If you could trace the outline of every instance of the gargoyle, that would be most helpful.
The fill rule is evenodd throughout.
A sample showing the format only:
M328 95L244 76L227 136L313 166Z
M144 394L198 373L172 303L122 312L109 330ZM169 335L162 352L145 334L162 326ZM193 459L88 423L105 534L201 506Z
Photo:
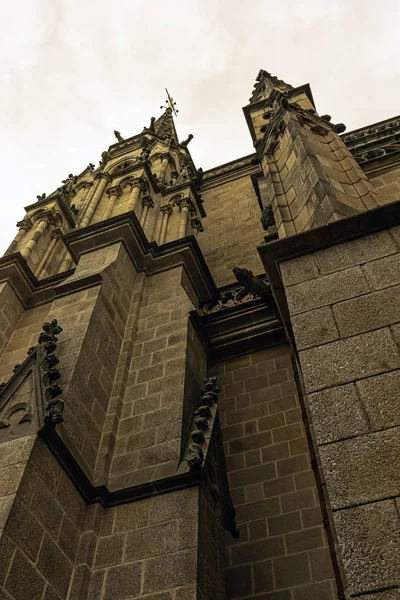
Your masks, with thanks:
M258 277L253 275L252 271L244 268L234 267L233 272L238 282L250 293L266 301L269 306L274 307L275 305L275 301L269 283L263 281Z

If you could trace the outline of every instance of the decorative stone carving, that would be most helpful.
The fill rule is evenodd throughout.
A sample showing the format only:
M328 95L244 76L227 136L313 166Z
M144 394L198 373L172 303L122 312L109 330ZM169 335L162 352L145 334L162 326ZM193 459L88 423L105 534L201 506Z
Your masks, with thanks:
M190 470L196 470L202 467L204 460L204 455L203 446L205 442L204 432L209 428L208 420L212 415L211 407L215 406L218 401L218 395L221 390L216 377L212 377L204 379L204 386L201 392L201 405L194 413L194 423L196 428L190 434L192 440L189 444L187 456L187 462Z
M187 147L190 142L193 138L194 137L193 134L189 134L187 139L181 142L181 146L183 146Z
M99 165L100 169L104 169L107 163L110 158L110 153L106 151L103 151L101 155L101 160L99 161Z
M199 232L203 232L204 230L201 220L199 217L195 217L191 219L191 227L197 231Z
M274 227L275 225L275 220L273 214L273 210L271 205L267 205L264 209L260 220L262 224L264 230L268 230L270 227Z
M38 202L45 199L46 197L46 193L42 193L44 194L38 195L36 197Z
M265 300L270 307L275 307L275 301L271 291L271 287L268 282L262 280L258 277L253 275L252 271L244 268L234 267L233 272L238 282L249 292L254 296Z
M114 130L114 136L117 138L118 142L123 142L124 140L124 139L118 131Z
M59 360L55 353L57 348L58 334L62 332L62 328L58 324L56 318L50 322L43 323L43 330L40 334L38 339L40 356L40 366L43 372L42 381L45 387L44 393L46 400L46 408L45 423L53 427L57 424L63 422L64 401L61 399L62 389L57 382L60 379L61 375L57 367Z

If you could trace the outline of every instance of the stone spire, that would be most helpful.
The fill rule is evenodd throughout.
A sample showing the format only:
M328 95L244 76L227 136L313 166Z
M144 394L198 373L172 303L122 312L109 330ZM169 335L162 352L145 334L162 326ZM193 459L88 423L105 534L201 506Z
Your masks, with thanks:
M154 126L154 130L157 135L164 138L173 138L177 144L179 143L178 136L175 127L171 108L167 108L163 114L155 121Z
M249 100L250 103L254 103L264 99L268 98L272 91L275 89L281 92L283 92L294 89L293 87L285 82L272 75L268 72L262 69L258 73L252 94Z

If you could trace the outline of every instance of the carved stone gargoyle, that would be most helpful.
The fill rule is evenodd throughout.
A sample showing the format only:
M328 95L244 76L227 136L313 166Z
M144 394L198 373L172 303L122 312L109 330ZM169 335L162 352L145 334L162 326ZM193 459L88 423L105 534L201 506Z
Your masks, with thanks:
M269 283L263 281L258 277L253 275L252 271L245 268L234 267L233 272L237 280L249 293L266 301L269 307L276 307L274 298Z

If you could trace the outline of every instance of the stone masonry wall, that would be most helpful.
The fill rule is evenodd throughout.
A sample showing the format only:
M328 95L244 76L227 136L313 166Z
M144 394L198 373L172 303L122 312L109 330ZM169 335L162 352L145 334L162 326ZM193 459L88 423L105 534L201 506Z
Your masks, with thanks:
M400 200L400 165L398 167L375 177L370 177L371 182L379 195L379 204L386 204Z
M283 263L281 269L315 435L319 451L351 596L375 599L398 597L400 586L400 461L400 415L399 404L400 370L400 227L367 236ZM386 589L394 590L381 596Z
M226 536L226 569L227 600L241 599L252 600L334 600L337 596L329 550L324 531L315 480L292 370L288 347L283 345L217 364L210 369L210 374L216 374L222 387L219 408L232 498L237 512L237 520L241 536L236 540Z
M40 439L31 436L0 445L0 477L6 497L0 499L1 525L4 529L0 539L0 597L5 600L126 600L136 598L147 600L223 600L223 560L221 527L202 490L196 487L106 509L97 504L87 506L68 477Z
M202 192L207 218L203 219L204 232L199 234L198 241L215 282L218 287L231 283L235 281L232 270L235 266L248 268L258 275L264 271L256 249L263 240L264 233L260 222L261 212L250 176L246 176L227 183L207 189Z

